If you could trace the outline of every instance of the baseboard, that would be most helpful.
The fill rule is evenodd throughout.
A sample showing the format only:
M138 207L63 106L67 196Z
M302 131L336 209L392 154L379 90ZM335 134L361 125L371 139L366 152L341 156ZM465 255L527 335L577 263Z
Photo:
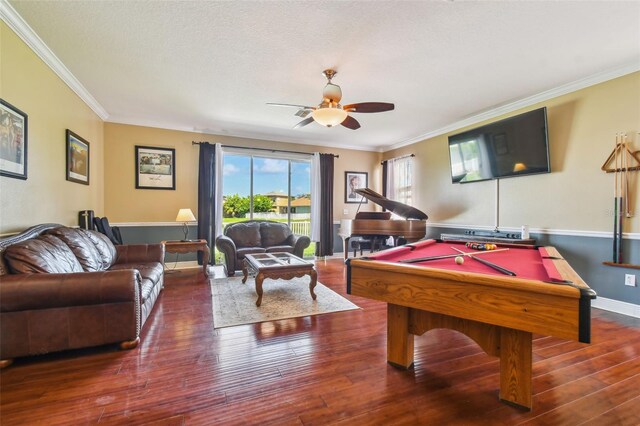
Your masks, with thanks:
M605 298L599 296L594 300L592 302L592 307L609 311L633 317L640 318L640 305L638 305L626 302Z

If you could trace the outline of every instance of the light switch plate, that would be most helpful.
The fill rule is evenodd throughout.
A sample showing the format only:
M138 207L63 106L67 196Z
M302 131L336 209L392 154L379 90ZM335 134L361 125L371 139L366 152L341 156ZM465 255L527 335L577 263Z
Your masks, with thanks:
M636 285L636 276L632 274L625 274L625 285L635 287Z

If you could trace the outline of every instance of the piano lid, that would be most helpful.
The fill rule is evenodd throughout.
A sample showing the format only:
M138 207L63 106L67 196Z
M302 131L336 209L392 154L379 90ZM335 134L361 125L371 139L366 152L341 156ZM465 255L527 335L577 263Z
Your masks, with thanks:
M363 188L359 189L356 189L355 192L375 203L392 212L393 213L406 219L426 220L428 217L425 213L411 206L395 201L389 199L368 188Z

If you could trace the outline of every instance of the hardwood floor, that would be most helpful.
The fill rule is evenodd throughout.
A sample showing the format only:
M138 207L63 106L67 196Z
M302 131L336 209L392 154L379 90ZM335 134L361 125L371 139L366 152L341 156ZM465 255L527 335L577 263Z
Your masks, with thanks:
M402 372L386 364L386 304L356 297L347 297L363 309L352 311L213 330L211 290L198 269L167 276L165 287L144 330L140 347L126 352L107 347L18 360L12 366L0 372L0 421L1 425L56 424L242 424L313 425L336 424L579 424L640 424L640 320L593 309L592 344L588 345L545 336L534 336L533 411L527 412L498 402L498 362L465 336L448 330L436 330L416 339L416 369ZM318 280L344 296L345 276L342 260L334 259L318 263Z

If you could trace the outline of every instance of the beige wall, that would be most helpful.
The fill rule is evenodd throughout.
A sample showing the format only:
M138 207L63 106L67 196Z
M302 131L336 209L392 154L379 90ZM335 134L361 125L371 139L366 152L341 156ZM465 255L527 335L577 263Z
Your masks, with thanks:
M544 106L548 108L549 141L552 173L500 180L500 226L517 227L527 224L534 228L592 231L610 231L614 225L612 215L614 178L613 174L606 174L599 169L613 149L617 132L629 132L636 150L640 150L640 143L636 134L640 129L640 72L631 74L537 104L508 115L514 115ZM419 185L417 207L430 215L430 222L467 225L494 226L496 181L490 181L466 184L452 184L449 167L448 138L446 134L383 154L386 159L409 153L416 153L416 177ZM625 232L640 232L639 172L630 175L634 185L631 192L635 216L625 221ZM468 128L476 127L485 123L479 123ZM460 129L449 134L460 133Z
M4 22L0 22L0 49L2 56L0 63L0 96L6 101L28 114L28 180L21 180L0 176L0 234L15 232L38 223L53 222L76 226L78 210L92 209L101 214L103 210L104 193L103 164L103 122L81 99L40 60ZM65 129L70 129L90 142L90 186L66 181Z
M344 203L344 174L345 170L369 172L369 186L377 191L381 181L379 164L381 156L379 153L249 139L170 130L112 123L105 123L105 200L105 212L111 222L169 222L174 221L179 208L190 208L197 213L198 147L192 145L192 141L205 141L235 146L264 148L310 152L333 153L340 156L335 159L334 204L334 219L353 218L357 205ZM176 152L176 190L135 189L135 169L134 165L135 145L175 148ZM370 210L374 207L370 202L362 210Z

